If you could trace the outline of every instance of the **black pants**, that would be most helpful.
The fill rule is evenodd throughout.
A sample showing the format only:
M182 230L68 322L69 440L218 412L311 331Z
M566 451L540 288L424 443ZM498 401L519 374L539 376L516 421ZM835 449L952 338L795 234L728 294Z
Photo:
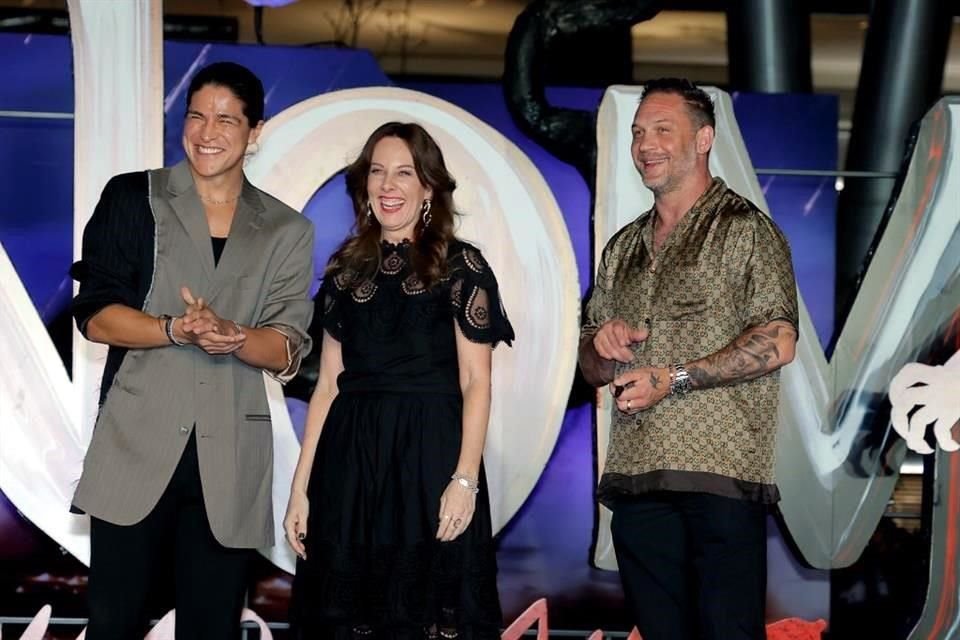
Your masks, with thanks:
M611 528L621 579L634 621L644 640L761 640L765 639L766 541L766 507L761 504L700 493L658 492L618 501L614 506Z
M146 631L147 603L153 581L158 578L158 567L171 540L174 548L176 640L238 640L250 550L226 548L217 542L210 529L203 500L195 440L192 435L189 443L167 488L154 509L143 521L130 526L121 526L91 517L91 558L88 589L89 617L86 640L142 640Z

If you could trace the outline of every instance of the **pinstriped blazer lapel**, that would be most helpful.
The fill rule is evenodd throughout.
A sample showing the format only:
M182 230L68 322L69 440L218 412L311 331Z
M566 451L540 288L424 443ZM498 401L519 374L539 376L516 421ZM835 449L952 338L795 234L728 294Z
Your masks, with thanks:
M209 230L203 207L194 187L193 179L185 159L171 168L167 185L168 191L171 197L169 201L170 205L189 236L196 250L201 264L207 277L213 280L215 268Z

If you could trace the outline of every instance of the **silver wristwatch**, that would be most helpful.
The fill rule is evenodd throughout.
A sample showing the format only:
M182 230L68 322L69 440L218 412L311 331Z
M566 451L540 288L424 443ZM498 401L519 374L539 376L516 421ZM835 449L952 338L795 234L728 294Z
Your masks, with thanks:
M670 395L684 395L692 389L692 383L688 372L682 364L674 364L670 374Z

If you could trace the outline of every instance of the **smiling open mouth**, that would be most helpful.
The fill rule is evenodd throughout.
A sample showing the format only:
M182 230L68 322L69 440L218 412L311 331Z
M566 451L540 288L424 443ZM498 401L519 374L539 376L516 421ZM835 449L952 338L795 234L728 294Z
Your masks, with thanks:
M381 211L385 213L395 213L401 209L405 202L405 200L400 198L381 198L379 199Z

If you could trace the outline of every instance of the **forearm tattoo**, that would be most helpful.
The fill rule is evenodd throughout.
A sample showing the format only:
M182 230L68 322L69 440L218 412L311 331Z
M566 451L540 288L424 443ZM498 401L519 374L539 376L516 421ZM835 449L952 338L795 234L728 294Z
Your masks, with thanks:
M783 364L778 344L783 340L796 340L796 330L790 324L778 322L747 330L733 341L730 345L711 355L686 366L693 388L700 389L728 385L756 378L776 369Z
M581 342L579 350L579 364L585 380L592 386L600 387L612 381L615 374L615 365L613 361L602 358L596 351L592 343L593 335L585 335Z

